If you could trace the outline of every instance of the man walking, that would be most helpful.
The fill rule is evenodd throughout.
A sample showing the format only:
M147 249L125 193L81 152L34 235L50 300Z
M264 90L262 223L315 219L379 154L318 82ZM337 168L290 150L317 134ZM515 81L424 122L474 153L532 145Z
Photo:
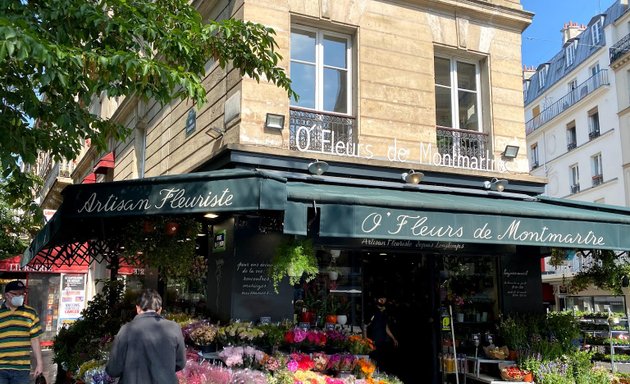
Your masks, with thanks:
M160 316L162 308L162 298L155 290L146 289L137 300L136 308L137 314L132 321L122 326L115 338L106 368L106 372L113 377L120 377L119 384L178 384L176 372L184 368L186 362L184 340L181 328L177 323L165 319Z
M31 370L31 359L30 355L32 350L36 360L35 377L43 372L43 363L39 336L43 333L38 315L35 309L24 304L26 292L26 287L22 281L17 280L9 282L5 287L4 294L4 301L0 307L0 384L26 384L30 382L29 374Z

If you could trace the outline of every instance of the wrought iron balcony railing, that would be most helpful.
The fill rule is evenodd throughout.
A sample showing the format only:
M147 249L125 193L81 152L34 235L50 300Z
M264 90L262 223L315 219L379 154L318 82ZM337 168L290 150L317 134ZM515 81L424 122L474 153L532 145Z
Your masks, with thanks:
M576 193L580 192L580 184L578 183L576 184L572 184L570 187L571 193L575 194Z
M437 143L437 147L440 154L453 156L453 160L457 157L464 156L471 158L476 158L480 160L487 157L488 143L488 134L480 132L436 126Z
M70 179L70 176L74 169L74 163L71 161L53 162L52 160L47 164L42 167L44 182L41 188L38 193L40 197L44 198L48 193L58 179L59 178L65 178Z
M603 174L600 174L592 176L592 186L594 187L599 185L603 183Z
M577 147L577 143L575 142L569 142L567 145L567 151L570 151L576 148Z
M607 70L603 69L596 74L592 76L584 82L579 85L573 90L545 109L539 114L526 122L526 134L530 134L544 124L551 120L570 107L597 89L605 85L609 85L608 74Z
M293 150L312 152L324 152L338 154L337 151L343 150L343 154L350 155L349 151L354 151L355 135L355 118L331 113L317 112L292 108L290 111L290 121L289 125L290 135L289 146ZM336 145L341 142L343 146Z
M600 130L598 129L593 130L589 131L589 139L594 139L600 136Z
M611 66L615 61L619 59L627 53L630 52L630 34L628 34L619 41L612 46L609 50L610 61Z

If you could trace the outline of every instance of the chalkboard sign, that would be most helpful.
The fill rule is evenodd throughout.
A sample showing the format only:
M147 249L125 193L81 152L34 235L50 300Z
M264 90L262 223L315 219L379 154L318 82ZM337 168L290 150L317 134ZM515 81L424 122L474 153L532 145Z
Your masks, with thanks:
M274 294L273 288L270 284L271 280L268 273L268 269L272 265L268 262L259 262L247 260L237 261L236 267L237 281L241 281L241 286L240 295L252 296L269 295Z
M542 286L540 266L540 261L537 247L517 247L516 254L504 255L501 259L501 263L499 271L499 277L501 282L503 309L503 313L518 312L537 312L542 311Z

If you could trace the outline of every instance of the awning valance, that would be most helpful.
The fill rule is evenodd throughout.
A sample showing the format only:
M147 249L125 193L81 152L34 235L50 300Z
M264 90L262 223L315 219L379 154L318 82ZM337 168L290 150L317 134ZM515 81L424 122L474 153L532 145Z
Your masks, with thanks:
M41 252L44 257L51 257L51 250L57 247L68 247L68 244L87 244L97 237L101 227L105 225L103 220L118 220L127 218L157 215L184 215L229 212L239 212L265 210L283 211L287 200L285 181L263 172L239 170L222 170L212 172L196 173L104 183L70 185L62 192L63 203L52 218L36 236L22 258L22 266L26 264Z
M295 204L302 201L304 205L318 204L320 211L319 235L323 237L339 237L454 242L550 246L590 249L603 249L630 250L630 211L624 208L555 199L535 198L527 196L481 191L473 194L451 193L446 189L430 191L408 191L333 185L315 185L303 183L291 183L288 187L288 197Z

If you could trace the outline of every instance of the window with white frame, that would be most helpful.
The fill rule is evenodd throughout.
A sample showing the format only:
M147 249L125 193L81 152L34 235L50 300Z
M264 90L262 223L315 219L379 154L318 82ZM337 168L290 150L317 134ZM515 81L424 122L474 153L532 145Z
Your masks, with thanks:
M592 139L598 137L600 134L600 127L598 110L599 109L595 108L588 112L588 120L589 138Z
M436 56L434 59L435 71L436 125L443 127L476 131L481 131L480 86L480 71L478 63L470 62L454 58Z
M592 185L595 186L599 185L603 183L603 178L602 159L601 152L591 157L591 165L592 181Z
M538 75L538 81L539 89L542 89L545 85L546 78L548 71L548 66L546 65L539 70Z
M570 185L571 193L576 193L580 191L579 176L579 168L578 164L574 164L570 166Z
M538 143L535 143L531 145L530 149L530 153L531 169L536 169L539 165L539 164Z
M590 69L591 76L593 76L597 75L600 71L600 67L599 63L596 63L596 64L592 66L588 69Z
M573 40L570 44L565 47L565 63L567 67L571 66L574 63L575 59L575 53L578 41L579 40Z
M290 71L292 87L300 97L298 101L291 99L292 106L322 111L346 114L351 114L352 106L352 83L351 66L352 49L350 36L309 27L293 25L291 32L291 64Z
M591 27L591 33L593 44L599 44L601 40L602 36L602 32L603 18L601 18L595 22Z

